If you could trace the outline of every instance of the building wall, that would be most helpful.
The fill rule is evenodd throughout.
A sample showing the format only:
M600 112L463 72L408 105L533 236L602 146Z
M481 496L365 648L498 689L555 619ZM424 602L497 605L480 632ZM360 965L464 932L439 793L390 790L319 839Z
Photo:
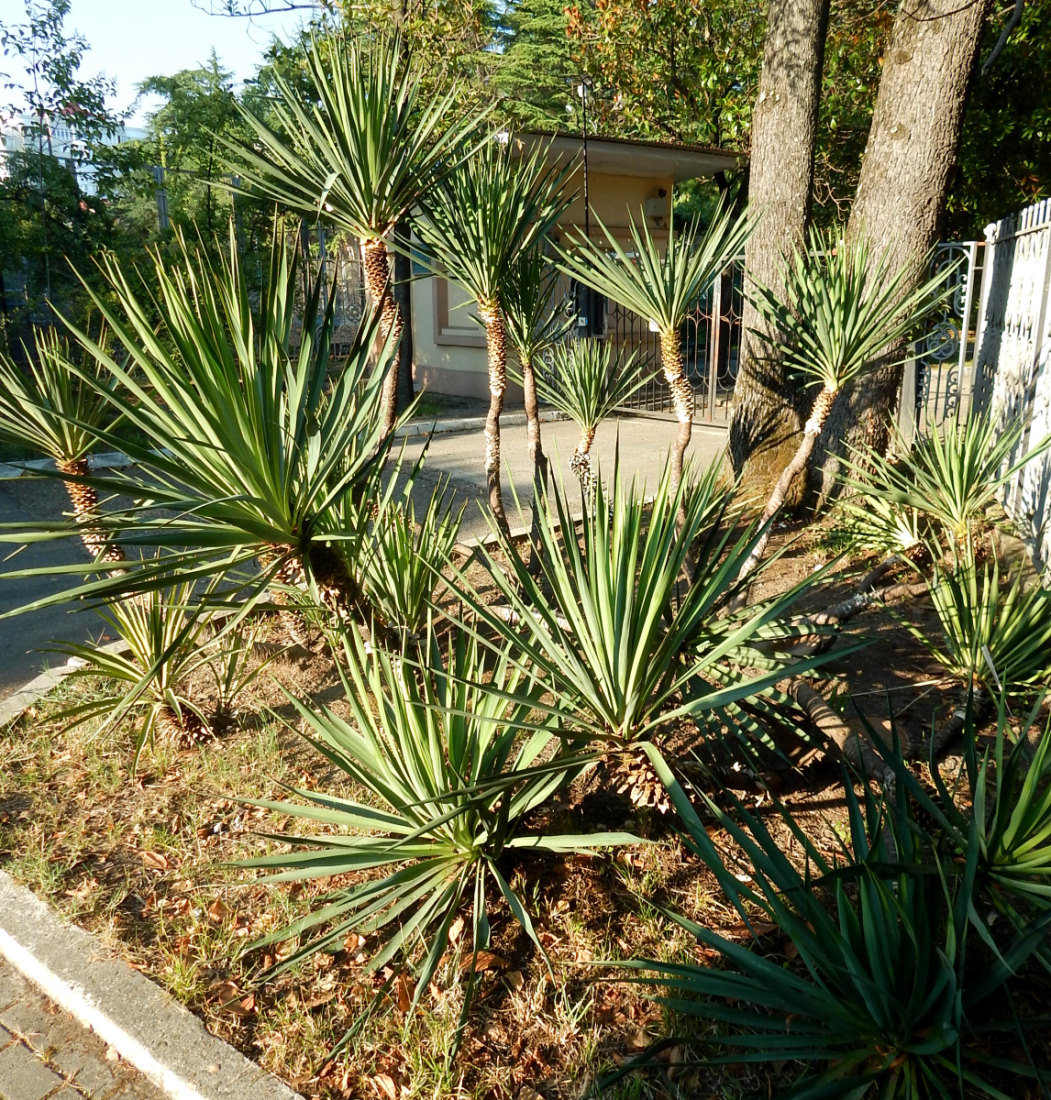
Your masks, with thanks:
M473 306L465 304L467 295L455 284L434 277L418 280L413 286L413 328L417 386L438 393L484 398L489 396L484 334ZM648 223L659 241L670 221L672 180L613 175L590 171L588 179L589 200L593 213L591 227L592 239L602 239L595 216L620 239L625 239L630 213L638 221L643 215L644 206L649 215ZM560 223L564 227L584 227L582 173L577 171L566 185L578 194ZM514 404L521 396L518 387L508 386L507 401ZM659 204L663 211L660 215L652 213Z

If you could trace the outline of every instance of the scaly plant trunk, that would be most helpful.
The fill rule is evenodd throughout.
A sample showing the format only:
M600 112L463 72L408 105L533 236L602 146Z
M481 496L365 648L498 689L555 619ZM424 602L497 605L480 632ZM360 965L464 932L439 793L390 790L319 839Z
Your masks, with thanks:
M748 577L762 560L767 546L772 525L770 521L779 513L794 481L806 467L839 391L824 386L815 399L810 416L804 427L803 437L792 459L782 472L773 490L759 522L766 527L756 545L746 560L740 575L741 579Z
M530 538L531 546L530 567L539 566L540 541L539 532L539 512L548 484L548 463L542 444L535 373L530 355L520 357L523 383L523 401L527 422L527 433L528 449L533 469L533 494Z
M679 424L676 441L672 454L671 492L675 493L681 480L685 453L691 439L695 400L693 388L685 374L681 342L678 330L662 332L660 336L661 361L665 379L670 388L675 413Z
M362 241L362 259L367 290L372 309L380 314L380 323L373 352L377 360L391 333L395 342L400 340L403 321L401 312L394 298L390 282L390 269L386 241L381 238ZM393 432L398 410L398 369L396 359L387 372L382 392L383 412L383 431L385 436Z
M93 487L73 479L85 477L89 474L89 464L87 458L80 458L72 461L56 463L59 473L65 478L64 483L72 504L75 520L81 529L80 534L82 542L92 558L108 565L114 565L126 561L124 551L108 539L96 526L99 515L99 500L97 492Z
M486 446L485 465L489 503L498 527L505 537L509 537L510 531L504 508L500 472L500 421L506 388L506 327L498 302L479 302L479 315L485 327L490 401L484 432Z
M590 499L593 486L593 475L590 454L597 429L593 426L582 427L580 437L570 461L570 469L579 478L585 499Z

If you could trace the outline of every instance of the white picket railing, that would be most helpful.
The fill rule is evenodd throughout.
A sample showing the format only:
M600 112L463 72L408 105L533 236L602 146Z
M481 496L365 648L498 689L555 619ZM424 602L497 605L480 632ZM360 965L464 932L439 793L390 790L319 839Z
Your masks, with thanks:
M1051 432L1051 310L1048 305L1051 288L1051 200L1042 201L986 228L987 252L975 356L975 407L988 411L998 425L1005 427L1029 419L1015 458L1020 458ZM1027 544L1037 569L1051 580L1051 456L1047 453L1031 460L1004 490L1002 502Z

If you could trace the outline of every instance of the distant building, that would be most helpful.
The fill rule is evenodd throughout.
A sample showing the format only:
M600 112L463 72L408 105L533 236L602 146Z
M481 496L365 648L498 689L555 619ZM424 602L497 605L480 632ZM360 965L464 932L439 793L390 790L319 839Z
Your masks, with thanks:
M90 144L78 135L74 123L65 118L55 118L45 125L42 137L44 154L55 157L76 175L81 190L87 195L96 194L95 172L91 162ZM9 174L7 161L10 156L27 150L34 151L38 148L37 118L27 112L15 119L0 120L0 178L4 178ZM130 140L141 140L147 136L145 129L120 125L91 140L93 144L116 146Z

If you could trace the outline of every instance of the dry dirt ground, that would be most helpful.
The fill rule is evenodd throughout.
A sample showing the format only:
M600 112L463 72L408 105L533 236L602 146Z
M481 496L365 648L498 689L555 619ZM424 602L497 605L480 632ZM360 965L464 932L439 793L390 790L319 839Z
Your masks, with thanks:
M715 952L696 944L665 912L671 908L744 944L751 935L707 868L683 847L672 816L633 805L612 766L566 793L548 813L569 833L611 827L631 830L653 843L590 857L524 857L504 868L520 896L527 900L550 967L504 908L494 912L492 952L478 961L476 997L456 1057L446 1058L455 1038L465 985L465 927L458 921L438 974L414 1017L404 1014L411 989L403 972L366 973L375 939L351 933L338 947L259 987L256 975L292 949L287 942L252 950L253 942L307 909L337 884L264 886L231 862L263 851L288 819L239 799L284 797L283 784L351 794L345 780L299 736L281 687L338 707L342 690L326 657L301 651L275 660L229 731L193 746L155 745L131 773L132 733L126 727L95 738L88 728L65 732L57 714L92 683L68 686L0 736L0 863L81 924L113 942L131 963L171 990L205 1020L208 1027L308 1096L389 1100L453 1096L528 1100L578 1097L603 1074L652 1049L650 1064L613 1088L613 1097L728 1097L771 1094L797 1074L795 1067L695 1064L690 1050L705 1026L671 1015L599 962L634 957L716 962ZM828 693L879 721L890 714L920 730L929 724L951 690L900 618L931 630L930 609L920 601L891 613L876 607L853 620L847 634L869 645L832 661L825 669ZM782 775L780 797L817 845L832 855L847 819L838 764ZM783 588L833 557L826 534L788 529L777 540L794 540L769 581ZM369 996L387 979L386 1007L341 1054L330 1054ZM734 793L795 847L768 794L743 779ZM789 958L791 946L765 925L761 949ZM850 590L861 564L846 570L831 597ZM270 644L282 643L281 622L275 617L268 625ZM681 727L668 735L672 745L690 740Z

